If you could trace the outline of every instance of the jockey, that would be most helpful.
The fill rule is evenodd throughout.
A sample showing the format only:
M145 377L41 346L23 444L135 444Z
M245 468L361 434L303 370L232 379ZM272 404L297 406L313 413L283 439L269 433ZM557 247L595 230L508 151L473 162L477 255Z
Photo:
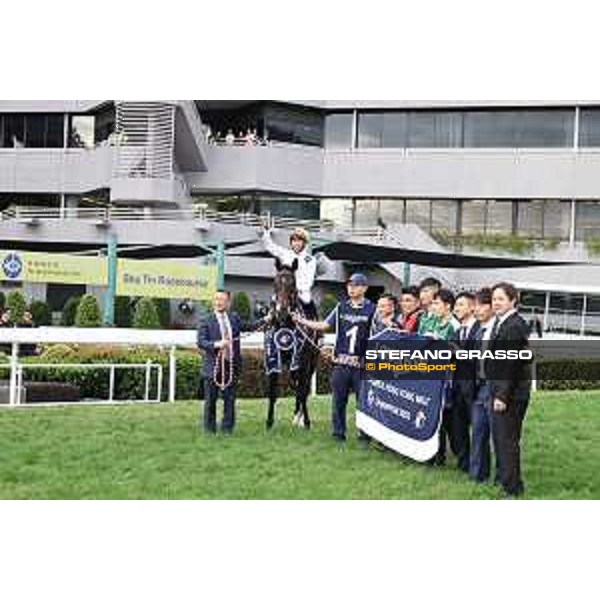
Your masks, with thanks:
M301 302L306 318L311 319L317 319L316 307L312 298L312 290L317 273L317 261L308 250L310 239L309 233L305 229L298 228L291 233L289 249L273 243L272 230L266 228L262 239L266 250L283 264L291 267L296 259L298 266L295 275L299 301Z

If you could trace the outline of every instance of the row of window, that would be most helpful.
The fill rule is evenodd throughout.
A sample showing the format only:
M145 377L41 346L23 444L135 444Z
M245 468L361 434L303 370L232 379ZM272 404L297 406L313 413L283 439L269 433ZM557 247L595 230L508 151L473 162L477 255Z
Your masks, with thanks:
M517 201L489 200L415 200L387 199L368 200L354 200L353 222L356 227L373 227L382 221L389 224L415 224L430 233L441 233L451 236L482 234L513 234L537 239L566 240L570 239L571 219L571 202L556 200L521 200ZM577 201L575 216L575 236L578 241L600 237L600 202Z
M352 112L328 114L325 123L325 146L332 149L369 148L559 148L573 147L575 142L576 110L542 109L520 110L428 111L359 111L356 115ZM578 145L582 147L600 147L600 109L580 109L578 123Z
M74 115L34 113L27 114L17 113L10 113L0 114L0 148L62 148L66 147L92 148L97 144L107 139L114 130L114 109L108 108L91 115ZM65 145L65 118L68 118L67 129L68 139Z

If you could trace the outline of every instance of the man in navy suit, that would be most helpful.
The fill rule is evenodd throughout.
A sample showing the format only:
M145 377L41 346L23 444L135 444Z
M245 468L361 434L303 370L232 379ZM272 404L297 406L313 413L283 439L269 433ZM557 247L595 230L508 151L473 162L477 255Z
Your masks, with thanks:
M224 403L223 419L221 429L224 434L231 434L235 426L235 395L236 381L241 371L242 361L240 338L243 327L239 316L235 313L230 313L230 292L220 290L215 293L213 301L213 313L209 315L202 321L198 333L198 347L204 354L203 374L205 397L203 423L204 431L209 434L217 433L216 412L216 407L219 391L221 391Z
M477 364L475 360L465 359L457 361L454 377L453 387L450 393L449 432L450 446L457 459L459 469L466 473L469 473L470 457L470 415L476 392L476 368ZM468 292L463 292L457 295L454 311L454 314L461 324L451 341L461 350L472 350L476 348L480 326L474 315L475 309L475 296Z

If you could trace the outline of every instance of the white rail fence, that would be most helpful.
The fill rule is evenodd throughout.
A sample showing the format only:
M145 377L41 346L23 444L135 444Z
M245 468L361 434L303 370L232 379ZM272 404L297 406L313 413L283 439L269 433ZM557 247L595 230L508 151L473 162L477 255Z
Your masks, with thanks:
M82 404L114 404L128 402L115 399L114 390L115 370L135 368L146 370L146 375L144 399L135 402L160 402L163 379L163 371L159 364L147 363L138 365L97 363L93 364L55 364L23 363L19 361L19 345L54 344L104 345L132 347L145 346L169 350L168 385L168 401L172 403L176 401L177 361L177 349L197 349L197 332L192 330L141 330L108 328L100 329L42 327L36 329L0 328L0 344L10 344L12 348L9 364L0 366L0 373L4 370L10 371L9 384L9 404L3 406L16 407L26 405L21 402L22 398L23 373L24 369L65 367L72 368L96 368L109 370L109 397L107 401L86 403ZM244 336L241 341L242 349L262 349L264 341L263 333L251 333ZM158 392L156 398L150 398L151 371L157 369L157 382ZM324 345L332 345L333 336L326 336ZM61 403L52 403L56 406ZM313 393L315 388L313 380Z

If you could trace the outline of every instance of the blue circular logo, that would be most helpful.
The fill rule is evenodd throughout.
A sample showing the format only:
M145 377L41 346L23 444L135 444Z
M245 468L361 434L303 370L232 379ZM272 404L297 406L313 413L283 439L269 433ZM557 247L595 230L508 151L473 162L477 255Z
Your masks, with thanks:
M291 329L287 328L282 328L275 333L274 340L276 347L281 351L288 351L292 350L295 344L295 338L294 333Z
M2 262L2 269L5 275L9 279L17 279L21 275L23 268L23 264L21 259L18 254L14 253L9 253Z

